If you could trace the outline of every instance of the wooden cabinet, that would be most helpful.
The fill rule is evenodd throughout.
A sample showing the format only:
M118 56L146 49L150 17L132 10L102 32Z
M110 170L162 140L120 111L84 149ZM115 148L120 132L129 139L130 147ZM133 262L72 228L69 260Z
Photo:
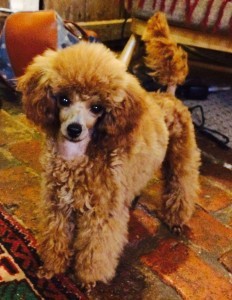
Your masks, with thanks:
M102 41L114 40L118 40L122 38L128 37L130 33L130 20L126 22L124 21L125 13L123 4L124 0L40 0L40 7L43 7L43 9L53 9L65 20L77 22L82 26L87 29L94 30ZM0 0L0 7L9 8L9 0ZM3 24L4 17L2 22Z
M53 9L57 11L63 18L73 21L89 21L104 20L119 19L123 17L122 1L116 0L44 0L44 9Z

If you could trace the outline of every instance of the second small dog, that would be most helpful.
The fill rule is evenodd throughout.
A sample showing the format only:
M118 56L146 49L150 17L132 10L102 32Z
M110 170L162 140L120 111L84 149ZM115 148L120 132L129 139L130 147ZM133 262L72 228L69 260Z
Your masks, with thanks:
M196 145L193 127L188 109L172 95L158 93L151 95L142 89L137 79L126 71L126 67L102 44L90 44L82 42L72 47L57 51L48 50L43 55L36 57L23 76L19 79L18 90L22 92L24 108L28 118L41 127L47 135L47 144L43 158L44 177L43 186L43 207L46 223L40 245L40 254L44 264L40 272L40 276L50 277L61 272L65 272L73 260L76 276L86 285L93 284L98 281L108 282L114 277L120 256L127 241L130 203L141 191L152 177L155 171L162 167L165 180L165 188L163 196L163 219L173 230L179 230L191 217L198 189L199 152Z

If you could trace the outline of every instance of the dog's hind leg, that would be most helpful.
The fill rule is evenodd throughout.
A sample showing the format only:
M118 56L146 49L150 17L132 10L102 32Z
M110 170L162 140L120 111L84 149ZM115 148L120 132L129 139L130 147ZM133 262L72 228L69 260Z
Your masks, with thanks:
M199 189L199 176L200 154L196 144L194 130L190 114L187 108L178 100L169 96L163 100L162 104L165 114L165 118L169 133L169 142L165 159L163 165L163 171L165 183L164 187L163 204L163 217L165 222L169 225L171 229L178 232L181 228L181 226L189 220L193 212L194 207L194 203L197 197Z

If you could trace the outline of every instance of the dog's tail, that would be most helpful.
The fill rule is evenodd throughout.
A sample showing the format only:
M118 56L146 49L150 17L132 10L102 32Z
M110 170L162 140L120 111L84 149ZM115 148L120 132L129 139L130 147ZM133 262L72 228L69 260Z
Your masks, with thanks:
M165 14L160 12L156 12L148 21L146 29L143 35L142 39L145 43L146 54L145 59L145 65L151 69L150 75L154 77L160 84L167 86L168 91L174 94L177 85L183 83L188 73L187 53L179 46L172 40L169 27L167 21Z

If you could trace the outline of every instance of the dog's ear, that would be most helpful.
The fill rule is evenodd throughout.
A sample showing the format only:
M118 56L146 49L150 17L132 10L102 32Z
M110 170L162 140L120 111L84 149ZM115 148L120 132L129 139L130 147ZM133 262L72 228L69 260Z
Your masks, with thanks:
M111 137L117 142L117 138L121 139L121 142L124 138L126 139L130 134L138 125L140 121L140 117L144 110L143 100L146 95L142 88L140 87L138 82L132 78L131 83L121 93L122 97L121 101L112 101L112 105L108 108L98 122L97 127L97 131L101 137L101 135Z
M17 89L22 95L22 100L25 112L28 118L41 127L47 131L51 131L57 126L58 118L58 111L56 102L50 91L50 86L54 75L53 64L54 59L56 55L56 51L48 50L42 55L36 57L33 61L27 68L23 76L18 79Z

